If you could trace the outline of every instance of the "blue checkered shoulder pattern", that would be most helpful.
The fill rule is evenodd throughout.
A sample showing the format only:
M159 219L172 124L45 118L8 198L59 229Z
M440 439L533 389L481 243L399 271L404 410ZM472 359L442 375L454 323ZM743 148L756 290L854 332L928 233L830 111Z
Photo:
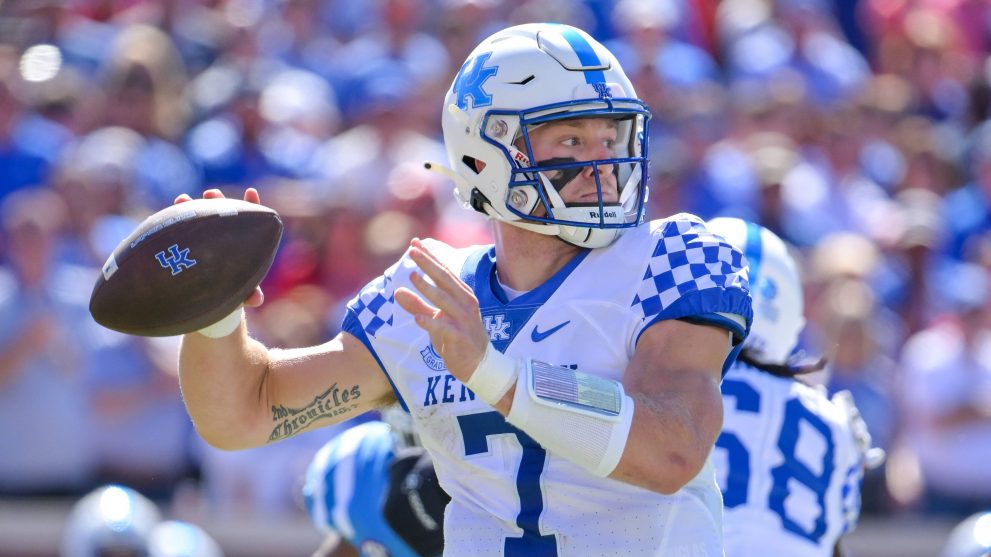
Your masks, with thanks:
M688 218L669 221L661 231L641 283L632 304L642 313L645 320L650 320L689 294L716 288L723 291L736 290L736 295L729 296L737 300L745 298L748 292L747 273L743 263L743 254L723 239L707 230L701 221ZM737 304L722 305L716 291L711 291L715 296L701 296L701 302L691 304L693 312L707 313L718 312L733 312Z
M385 325L392 325L395 304L394 291L395 287L391 276L385 275L373 281L360 291L358 295L349 302L348 306L353 312L367 335L374 337L381 327Z

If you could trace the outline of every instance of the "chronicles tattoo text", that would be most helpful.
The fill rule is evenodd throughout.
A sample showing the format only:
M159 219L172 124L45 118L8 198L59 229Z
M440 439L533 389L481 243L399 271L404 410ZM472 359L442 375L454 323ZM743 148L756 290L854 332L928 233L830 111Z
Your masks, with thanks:
M308 405L302 408L288 408L284 406L272 406L273 421L278 423L270 435L268 441L273 442L287 438L298 433L317 420L341 415L355 410L358 406L355 401L362 395L357 384L347 389L340 389L336 383L326 391L317 397Z

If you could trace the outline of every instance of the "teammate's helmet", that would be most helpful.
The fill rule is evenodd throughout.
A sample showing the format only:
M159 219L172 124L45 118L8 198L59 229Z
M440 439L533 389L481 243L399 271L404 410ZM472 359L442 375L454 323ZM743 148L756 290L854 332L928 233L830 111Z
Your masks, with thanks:
M223 557L223 553L217 542L199 526L183 521L169 520L158 524L151 532L149 544L149 557Z
M97 557L107 555L126 557L147 557L149 540L153 527L161 521L161 515L155 504L133 489L116 485L110 485L96 489L79 500L70 513L63 535L61 557Z
M974 514L967 518L954 528L948 538L940 557L991 557L991 511Z
M625 229L642 223L647 188L647 126L650 115L648 107L637 97L632 85L615 58L605 47L581 30L563 24L522 24L501 31L484 40L468 57L447 93L442 119L444 137L456 187L455 194L465 204L492 217L543 234L554 235L574 245L591 248L607 246ZM613 158L593 161L566 159L535 160L529 134L536 126L559 120L586 117L615 118L618 132ZM557 192L587 166L592 168L599 190L598 203L566 204ZM619 188L618 202L605 203L598 171L601 165L611 165Z
M708 222L709 229L725 238L746 255L754 317L751 331L744 344L744 348L756 359L768 364L786 364L797 343L799 334L805 325L801 279L795 263L783 241L771 231L758 225L736 218L716 218Z

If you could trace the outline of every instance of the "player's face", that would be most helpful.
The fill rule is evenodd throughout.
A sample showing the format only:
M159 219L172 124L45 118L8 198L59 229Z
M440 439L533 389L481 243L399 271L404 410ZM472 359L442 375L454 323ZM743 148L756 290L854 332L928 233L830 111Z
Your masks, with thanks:
M616 147L618 128L615 120L608 118L582 118L542 124L529 132L534 159L539 164L555 164L617 158ZM597 173L602 187L602 202L607 203L617 203L619 198L617 180L612 164L594 165L585 166L569 181L564 184L555 183L563 200L570 204L598 204L598 192L595 173ZM546 178L557 183L567 171L545 171Z

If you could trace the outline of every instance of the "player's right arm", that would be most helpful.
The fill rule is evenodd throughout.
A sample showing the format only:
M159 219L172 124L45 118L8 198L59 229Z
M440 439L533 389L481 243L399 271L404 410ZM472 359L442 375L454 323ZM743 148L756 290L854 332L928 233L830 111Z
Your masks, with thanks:
M186 334L182 340L179 359L179 379L186 408L199 434L210 444L223 449L234 450L254 447L284 439L307 429L329 425L351 418L395 400L391 385L373 357L361 343L348 333L341 333L331 341L315 347L288 349L270 349L248 335L244 323L232 335L214 340L197 333Z
M268 348L248 335L243 318L234 333L218 338L210 338L197 332L184 335L179 351L179 377L184 403L199 434L211 445L228 450L251 448L280 440L305 430L340 422L395 400L392 387L373 356L363 344L348 333L342 333L332 340L319 346L283 350ZM259 305L262 300L261 290L256 290L244 305ZM245 200L259 203L258 193L250 188L245 194ZM203 197L221 197L220 191L210 190ZM184 194L176 202L189 199Z

